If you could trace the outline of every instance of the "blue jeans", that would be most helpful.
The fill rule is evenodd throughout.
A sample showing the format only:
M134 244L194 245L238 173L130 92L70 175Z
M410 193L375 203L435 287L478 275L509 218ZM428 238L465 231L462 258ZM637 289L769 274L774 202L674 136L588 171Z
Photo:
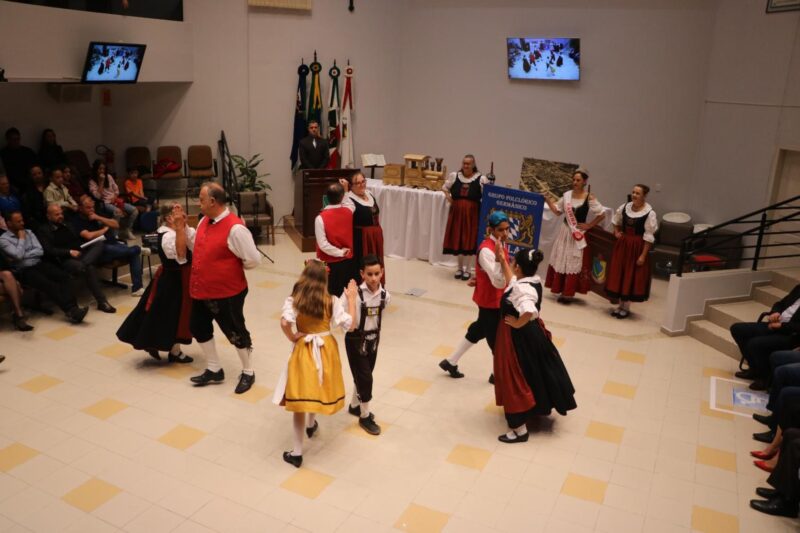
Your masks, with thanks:
M132 291L135 291L143 287L142 276L141 247L137 246L131 246L118 242L108 241L104 243L104 249L100 259L101 264L107 262L117 259L128 259L132 282Z

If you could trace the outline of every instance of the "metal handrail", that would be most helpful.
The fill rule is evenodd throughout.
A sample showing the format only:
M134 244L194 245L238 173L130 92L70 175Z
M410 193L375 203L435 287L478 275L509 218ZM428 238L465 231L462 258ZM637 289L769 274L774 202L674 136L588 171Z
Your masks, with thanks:
M796 257L800 257L800 253L767 256L763 253L765 249L783 246L800 246L800 242L796 243L764 243L764 237L772 235L793 234L800 235L800 231L783 230L777 231L769 231L774 225L783 223L800 222L800 205L789 205L800 200L799 195L740 216L685 237L681 242L680 252L676 267L678 277L682 276L684 267L695 256L712 251L756 249L753 257L741 258L740 261L752 261L752 270L757 272L759 261ZM756 224L755 227L722 235L714 232L724 228L729 229L736 224ZM742 244L743 237L756 237L756 244ZM710 237L715 238L712 244L702 244L698 245L698 241L704 241ZM771 213L783 215L772 219L767 215ZM719 246L730 242L736 245L724 247ZM788 214L784 214L788 210L792 210Z

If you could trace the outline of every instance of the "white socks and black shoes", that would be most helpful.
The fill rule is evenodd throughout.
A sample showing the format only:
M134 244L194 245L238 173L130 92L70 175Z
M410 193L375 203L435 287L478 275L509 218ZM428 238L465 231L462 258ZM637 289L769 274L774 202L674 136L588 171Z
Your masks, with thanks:
M510 443L527 442L529 435L526 427L527 426L523 425L518 428L512 429L507 433L499 436L498 439L501 442L506 443Z

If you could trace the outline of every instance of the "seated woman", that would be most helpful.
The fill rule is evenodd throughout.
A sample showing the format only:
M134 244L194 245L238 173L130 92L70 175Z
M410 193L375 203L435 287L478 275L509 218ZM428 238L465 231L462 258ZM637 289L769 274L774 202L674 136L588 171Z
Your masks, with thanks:
M131 235L130 231L138 213L136 207L124 201L120 194L119 188L113 176L106 171L106 166L103 161L98 159L93 163L92 175L89 181L89 190L91 195L98 201L103 203L106 210L112 213L114 218L120 222L120 229L119 236L123 239L130 239Z
M194 246L195 230L186 224L186 215L179 204L164 205L161 210L163 225L158 228L158 253L161 260L161 265L136 306L116 332L120 341L130 344L137 349L147 351L150 356L158 360L162 359L158 351L168 351L168 362L189 363L194 360L181 352L181 344L191 344L192 336L189 327L191 308L191 300L189 296L189 281L191 269L191 252Z
M502 319L499 323L493 351L496 404L504 408L509 431L497 438L504 443L526 442L528 438L526 423L530 415L550 415L552 408L562 415L577 407L574 397L575 390L559 353L539 316L542 297L542 282L536 272L543 257L542 251L521 249L516 254L513 262L510 266L499 244L496 254L509 285L502 297L500 310Z

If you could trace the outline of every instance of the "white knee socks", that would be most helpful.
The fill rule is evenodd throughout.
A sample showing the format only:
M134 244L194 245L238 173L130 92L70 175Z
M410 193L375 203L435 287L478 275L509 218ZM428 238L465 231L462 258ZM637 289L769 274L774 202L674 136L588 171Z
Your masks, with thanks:
M360 405L360 400L357 392L354 388L352 395L351 402L350 400L350 405L351 407L355 407Z
M252 368L251 359L252 348L237 348L237 352L242 363L242 368L243 373L247 375L254 375L254 369Z
M365 418L369 416L370 414L369 406L369 402L362 402L360 405L360 416L361 418Z
M208 341L199 343L200 346L207 360L207 369L217 373L222 368L220 362L215 343L213 338Z
M454 353L446 359L453 365L457 365L460 359L468 349L475 345L465 338L463 338Z

